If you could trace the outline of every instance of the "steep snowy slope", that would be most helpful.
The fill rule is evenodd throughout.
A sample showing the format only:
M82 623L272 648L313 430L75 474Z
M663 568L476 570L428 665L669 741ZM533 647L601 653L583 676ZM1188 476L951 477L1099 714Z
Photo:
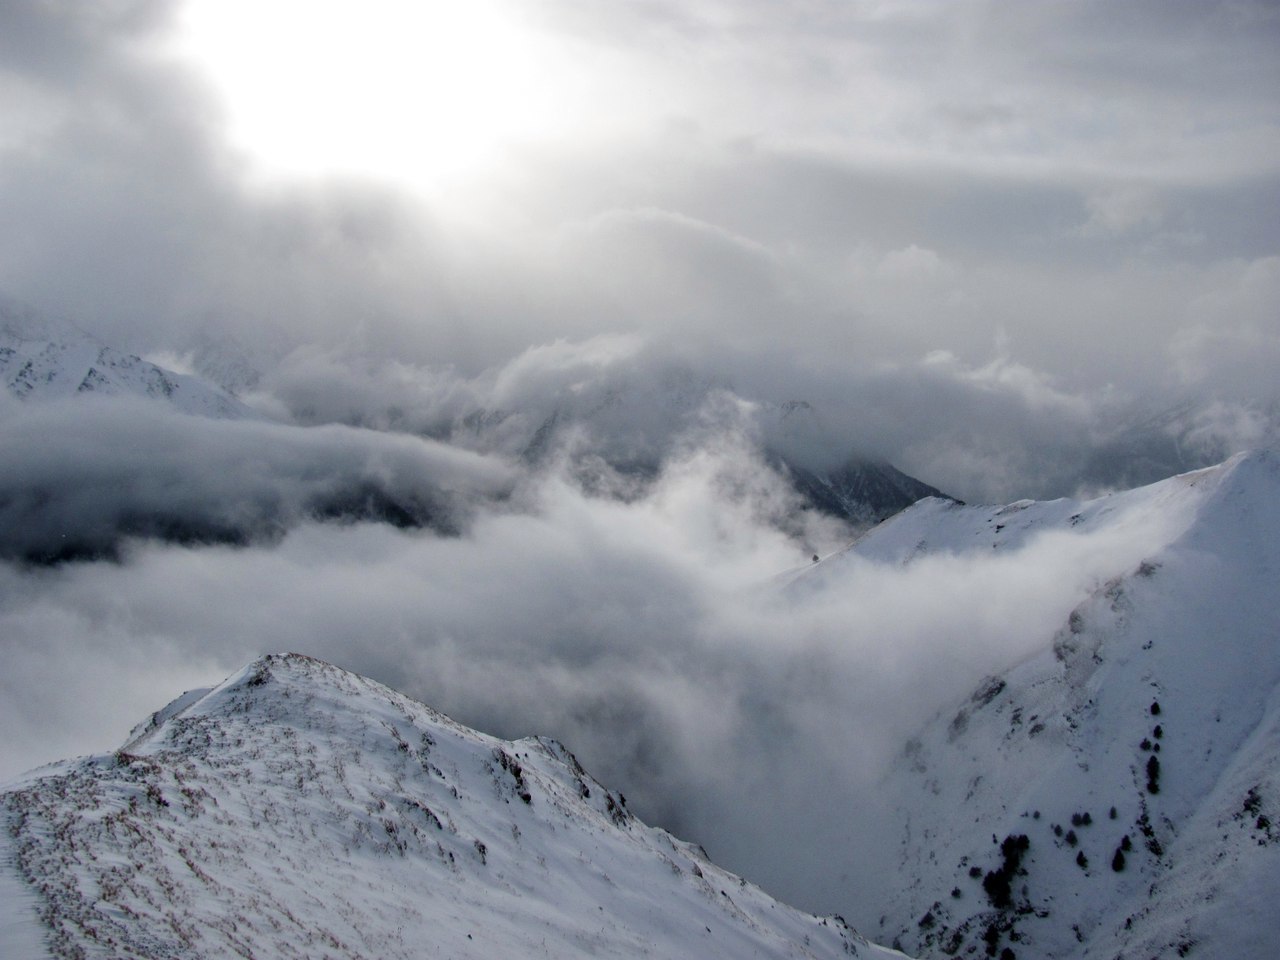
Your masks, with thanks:
M1280 940L1280 915L1272 906L1280 888L1280 661L1280 456L1260 452L1136 491L1087 503L1016 504L1006 508L967 508L931 501L884 525L854 548L865 555L904 563L934 550L1012 550L1036 536L1165 518L1173 523L1167 543L1102 586L1073 612L1043 652L982 683L965 702L955 704L910 743L886 785L905 811L901 877L886 890L881 937L922 956L981 955L1008 957L1256 957L1269 955Z
M815 918L778 903L750 884L712 865L696 848L635 820L620 797L588 776L563 746L541 738L504 742L476 733L384 687L308 657L266 656L211 691L195 691L159 712L118 753L44 767L7 786L2 796L19 872L38 893L54 957L192 958L238 956L303 957L888 957L896 954L865 942L836 918ZM0 912L31 914L28 905L7 901Z

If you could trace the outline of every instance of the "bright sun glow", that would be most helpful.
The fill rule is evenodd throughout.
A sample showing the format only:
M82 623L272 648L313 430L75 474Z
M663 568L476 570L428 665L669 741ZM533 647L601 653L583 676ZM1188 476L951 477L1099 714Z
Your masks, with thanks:
M573 122L576 105L563 54L493 0L257 0L188 0L181 23L180 52L206 72L227 107L233 142L269 172L286 175L356 173L395 178L429 191L501 163L504 150L519 143L555 137Z

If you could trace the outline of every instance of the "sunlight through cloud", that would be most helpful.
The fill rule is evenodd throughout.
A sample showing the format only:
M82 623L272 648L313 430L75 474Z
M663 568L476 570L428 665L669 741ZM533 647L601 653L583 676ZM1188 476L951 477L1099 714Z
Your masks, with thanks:
M277 176L352 174L392 179L429 191L443 179L456 180L501 162L503 151L515 144L545 138L573 121L577 99L569 85L564 58L551 42L497 3L481 0L462 4L371 0L358 6L336 1L275 0L257 5L190 0L181 17L179 51L200 64L226 107L232 141L268 173Z

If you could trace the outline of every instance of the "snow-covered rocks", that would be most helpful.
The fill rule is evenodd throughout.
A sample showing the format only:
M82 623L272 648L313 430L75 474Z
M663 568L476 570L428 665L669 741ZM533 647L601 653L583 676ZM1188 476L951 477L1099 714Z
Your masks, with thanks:
M44 767L7 786L2 801L19 873L37 894L52 956L176 958L251 956L400 957L598 956L713 957L888 957L894 953L867 943L836 918L816 918L780 904L753 885L709 863L699 849L638 821L617 795L590 778L562 745L539 737L507 743L475 732L375 683L309 657L265 656L211 691L190 694L142 725L119 752ZM13 902L4 911L31 914L30 904Z

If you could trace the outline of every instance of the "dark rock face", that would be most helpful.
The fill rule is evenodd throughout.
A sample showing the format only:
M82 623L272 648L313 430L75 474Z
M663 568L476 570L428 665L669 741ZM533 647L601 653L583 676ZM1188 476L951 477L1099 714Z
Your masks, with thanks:
M929 497L946 497L941 491L904 473L887 462L851 458L842 466L823 475L775 456L770 459L789 477L800 496L811 508L846 521L855 526L867 526L884 520L920 500Z

